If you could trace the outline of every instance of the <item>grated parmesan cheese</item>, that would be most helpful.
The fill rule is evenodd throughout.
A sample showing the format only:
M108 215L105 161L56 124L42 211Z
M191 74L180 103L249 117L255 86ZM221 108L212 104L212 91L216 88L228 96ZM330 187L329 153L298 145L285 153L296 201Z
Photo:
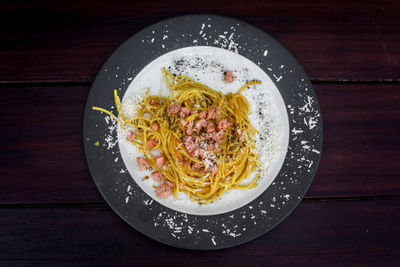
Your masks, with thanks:
M122 111L127 118L131 118L135 117L137 110L137 108L138 106L145 96L145 90L139 90L141 91L136 91L135 94L133 94L128 97L124 98L124 100L122 103Z

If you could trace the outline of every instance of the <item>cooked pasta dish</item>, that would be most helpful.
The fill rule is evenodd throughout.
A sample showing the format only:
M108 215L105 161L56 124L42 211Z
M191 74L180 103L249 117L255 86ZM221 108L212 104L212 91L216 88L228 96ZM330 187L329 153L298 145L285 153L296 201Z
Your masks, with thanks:
M213 202L227 191L233 189L245 190L256 186L260 173L259 155L255 143L256 130L249 121L250 110L248 100L240 93L250 86L262 82L254 80L239 88L236 93L224 94L186 76L180 75L175 76L166 70L162 69L163 76L171 94L167 97L146 94L144 98L137 107L136 117L128 118L123 112L121 103L116 90L114 92L115 103L118 115L99 107L93 107L94 110L102 111L117 120L127 133L126 138L133 144L138 147L143 156L136 159L139 167L143 170L152 169L151 175L156 184L155 188L156 196L160 198L167 198L172 194L176 199L179 192L184 192L194 201L201 203ZM226 72L225 81L229 82L233 80L232 73ZM251 182L242 183L253 174Z

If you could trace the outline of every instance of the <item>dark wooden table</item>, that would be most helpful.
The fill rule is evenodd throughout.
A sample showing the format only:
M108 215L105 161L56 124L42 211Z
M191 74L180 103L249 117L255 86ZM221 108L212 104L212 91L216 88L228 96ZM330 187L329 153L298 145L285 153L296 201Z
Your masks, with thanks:
M150 0L136 3L132 1L67 1L0 1L0 8L0 130L0 265L49 264L149 265L174 264L199 266L230 265L355 265L400 266L400 3L396 1L274 1L204 1ZM186 251L162 245L137 232L120 219L102 199L91 178L83 155L82 132L83 107L90 87L96 73L107 57L119 44L144 27L165 18L191 13L215 13L239 18L268 32L290 49L307 71L317 91L324 119L324 148L319 171L306 197L292 215L273 231L245 245L219 251Z

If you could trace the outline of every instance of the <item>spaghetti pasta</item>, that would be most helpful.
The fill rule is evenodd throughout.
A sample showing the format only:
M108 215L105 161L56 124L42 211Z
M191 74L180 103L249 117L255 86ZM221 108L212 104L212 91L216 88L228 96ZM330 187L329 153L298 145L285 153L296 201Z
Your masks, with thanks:
M118 117L106 110L96 107L92 109L104 112L118 121L122 127L130 130L129 139L145 157L136 159L143 170L151 167L154 171L152 175L154 180L161 183L156 189L157 197L165 198L172 194L176 199L178 192L184 192L194 201L201 203L213 202L230 189L237 189L244 190L255 187L260 174L260 167L258 152L254 142L257 131L251 124L248 117L250 112L249 104L246 99L241 93L250 86L262 82L254 80L241 87L236 93L229 93L225 95L206 86L184 75L175 76L166 70L162 69L164 79L171 93L168 97L154 96L149 96L147 90L144 98L137 108L136 117L128 118L124 115L121 103L115 89L114 96ZM253 171L257 171L255 177L248 184L243 184L243 180L247 179ZM153 156L157 150L159 155Z

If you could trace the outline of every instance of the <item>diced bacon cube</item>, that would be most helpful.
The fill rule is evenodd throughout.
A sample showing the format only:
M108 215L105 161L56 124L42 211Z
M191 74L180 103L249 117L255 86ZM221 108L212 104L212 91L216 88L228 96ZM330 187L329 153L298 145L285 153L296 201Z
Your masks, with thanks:
M201 119L205 119L207 116L207 111L201 111L199 117Z
M168 180L166 180L163 182L169 186L169 187L174 188L175 186L173 183Z
M149 149L151 149L156 146L157 142L158 141L154 139L150 139L147 143L148 150Z
M207 124L206 120L205 119L201 119L198 121L197 122L194 127L195 130L199 130Z
M202 135L197 136L195 140L195 142L197 145L207 139L207 137L206 136L202 134Z
M209 157L211 153L204 149L200 149L200 154L199 152L201 159L209 158L207 157Z
M165 157L161 155L159 155L154 158L156 166L159 168L162 168L166 161Z
M200 148L196 146L192 152L191 155L193 158L198 158L198 157L200 153Z
M157 171L155 172L154 172L151 174L154 181L157 182L161 182L163 181L165 177L164 176L161 172Z
M193 138L192 136L185 136L183 139L183 143L185 146L187 151L190 153L196 148L196 144L194 143Z
M170 185L165 182L164 183L157 187L156 191L156 195L158 198L165 199L169 197L172 193L172 190L173 188L169 186Z
M153 105L157 105L161 102L160 101L159 99L150 99L149 104L153 106Z
M193 162L191 166L191 167L194 171L198 171L199 170L203 167L200 163L194 162Z
M229 128L230 124L228 120L227 119L223 119L219 121L217 126L217 130L220 131L222 130L223 132L228 126Z
M151 125L152 130L157 131L158 131L159 127L159 123L155 122L154 121Z
M172 105L168 106L167 111L169 114L176 114L181 110L181 106L176 104L170 104Z
M136 133L132 131L131 132L130 131L126 137L127 140L129 141L133 141L136 137Z
M218 108L219 107L209 107L208 110L207 116L207 120L213 119L217 119L217 116L218 118L220 112Z
M150 168L150 164L149 163L145 158L137 157L136 160L141 170L146 170Z
M186 134L188 135L192 135L193 131L193 126L194 122L193 121L189 121L191 122L187 123L186 128Z
M184 127L188 124L187 123L184 119L180 119L180 123L182 127Z
M206 128L207 133L214 132L215 130L215 126L214 122L210 121L207 121Z
M210 139L214 141L217 141L217 134L214 130L214 132L207 133L206 136L207 139Z
M190 114L190 112L188 108L184 107L183 107L180 112L180 118L182 118L182 119L186 117L186 116Z
M225 72L224 75L224 79L226 82L230 82L229 83L234 81L235 77L232 72L232 71L229 70Z
M207 151L213 153L219 152L219 146L216 142L216 144L209 144L207 147Z

